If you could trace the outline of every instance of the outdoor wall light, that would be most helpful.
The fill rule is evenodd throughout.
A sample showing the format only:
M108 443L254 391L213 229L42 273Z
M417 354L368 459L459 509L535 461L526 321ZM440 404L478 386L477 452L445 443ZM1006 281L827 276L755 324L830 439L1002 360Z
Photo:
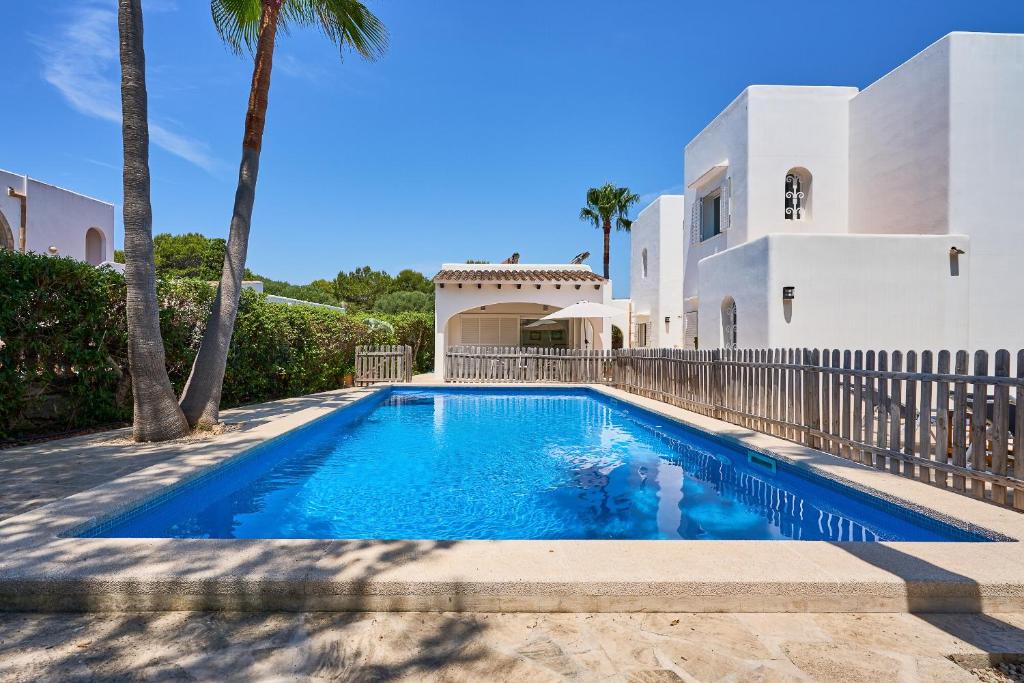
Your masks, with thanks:
M956 256L960 255L965 254L965 251L955 246L951 246L949 252L951 256Z
M785 301L790 301L795 299L795 286L784 286L782 290L782 299Z
M670 316L665 316L664 321L666 325L669 325L671 320Z
M51 244L48 248L48 253L53 256L57 255L59 251L57 246Z

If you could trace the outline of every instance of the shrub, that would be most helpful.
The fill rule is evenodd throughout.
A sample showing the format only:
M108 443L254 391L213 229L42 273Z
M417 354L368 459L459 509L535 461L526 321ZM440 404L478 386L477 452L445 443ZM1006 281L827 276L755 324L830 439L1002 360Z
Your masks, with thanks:
M68 259L0 251L0 439L66 430L129 420L132 407L128 366L124 279L120 274ZM324 391L342 386L344 375L354 369L355 347L361 344L411 344L419 371L430 369L433 358L433 314L425 313L353 315L311 306L290 306L267 302L265 295L244 289L228 357L222 396L222 408ZM169 376L176 392L182 390L199 347L215 291L207 281L179 279L159 281L160 320Z
M66 258L0 251L0 438L19 432L65 430L126 419L130 413L129 383L126 371L125 291L123 277L108 269L100 269Z

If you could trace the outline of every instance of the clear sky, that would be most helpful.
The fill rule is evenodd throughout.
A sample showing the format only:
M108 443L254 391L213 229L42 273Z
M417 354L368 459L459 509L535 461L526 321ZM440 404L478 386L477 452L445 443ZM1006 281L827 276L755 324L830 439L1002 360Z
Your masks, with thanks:
M629 186L647 202L659 193L681 191L683 146L749 83L865 86L951 30L1024 32L1024 3L1019 0L924 1L686 2L682 0L529 0L511 3L481 0L365 0L391 29L391 50L380 62L366 63L349 54L344 61L316 32L297 30L279 40L249 254L249 267L270 277L303 282L367 264L393 272L409 266L432 275L441 261L500 260L517 250L527 262L564 262L582 250L592 251L591 266L600 271L601 233L576 219L587 187L609 181ZM5 65L0 125L0 167L116 203L120 231L120 145L115 0L6 2L0 12L0 64ZM155 230L227 235L252 61L224 49L213 29L204 0L144 0L149 81ZM612 272L617 297L628 293L628 236L613 237Z

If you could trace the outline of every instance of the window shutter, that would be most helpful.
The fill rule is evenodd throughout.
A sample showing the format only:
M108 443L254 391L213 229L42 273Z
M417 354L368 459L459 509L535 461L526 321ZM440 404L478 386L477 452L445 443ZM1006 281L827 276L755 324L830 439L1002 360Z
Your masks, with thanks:
M519 318L506 317L500 319L500 330L499 337L501 346L518 346L520 342L519 331Z
M720 225L723 232L729 228L731 221L731 178L726 178L721 187L721 201L720 205L721 215Z
M480 322L479 318L466 316L462 316L461 321L461 345L480 345Z
M691 207L690 241L692 245L700 242L701 225L700 227L701 217L700 212L701 200L697 197L695 192L694 197L695 199Z
M496 318L484 318L479 322L480 330L480 344L486 346L496 346L500 344L500 319Z

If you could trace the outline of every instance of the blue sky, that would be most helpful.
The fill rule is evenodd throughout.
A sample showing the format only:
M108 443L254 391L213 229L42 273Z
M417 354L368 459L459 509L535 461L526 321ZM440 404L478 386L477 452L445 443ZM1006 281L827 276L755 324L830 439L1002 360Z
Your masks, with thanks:
M408 266L431 274L442 261L499 260L518 250L525 261L560 262L589 249L594 270L600 270L601 234L576 220L587 187L609 181L628 186L648 200L659 193L681 191L683 146L749 83L864 86L953 29L1024 33L1024 4L1018 0L955 2L684 2L680 0L529 0L512 4L474 0L367 0L391 30L391 51L376 64L338 55L317 33L299 29L279 39L248 265L267 276L303 282L367 264L394 272ZM0 167L117 203L119 247L121 181L116 27L114 0L4 3L0 63L5 64L4 107L0 108ZM144 0L149 77L155 230L227 235L252 61L232 54L219 42L203 0ZM613 237L612 270L617 295L628 294L628 236Z

